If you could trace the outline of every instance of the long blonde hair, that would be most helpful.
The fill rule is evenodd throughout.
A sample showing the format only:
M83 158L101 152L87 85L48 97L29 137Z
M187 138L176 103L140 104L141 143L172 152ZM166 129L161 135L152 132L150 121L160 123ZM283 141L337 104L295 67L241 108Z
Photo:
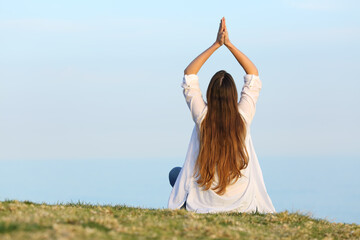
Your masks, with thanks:
M208 110L206 115L200 126L200 141L199 154L195 166L195 171L194 176L197 177L197 182L200 187L204 187L204 190L208 190L211 186L214 180L214 174L217 173L218 177L218 185L212 189L219 195L224 195L226 188L231 182L242 176L241 170L248 166L249 156L245 146L246 128L245 122L238 110L238 96L235 83L231 75L222 69L216 73L212 78L209 84L207 91Z

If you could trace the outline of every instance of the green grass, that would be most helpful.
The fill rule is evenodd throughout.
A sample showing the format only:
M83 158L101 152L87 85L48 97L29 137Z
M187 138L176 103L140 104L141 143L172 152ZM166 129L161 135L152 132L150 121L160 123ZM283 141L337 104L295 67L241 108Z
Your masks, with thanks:
M310 214L282 212L274 214L263 214L257 213L251 214L243 213L197 214L183 210L149 209L133 208L120 205L113 206L109 205L93 205L79 202L53 205L34 203L27 201L8 200L0 202L0 240L13 239L107 239L360 239L360 226L356 224L332 223L324 219L311 218Z

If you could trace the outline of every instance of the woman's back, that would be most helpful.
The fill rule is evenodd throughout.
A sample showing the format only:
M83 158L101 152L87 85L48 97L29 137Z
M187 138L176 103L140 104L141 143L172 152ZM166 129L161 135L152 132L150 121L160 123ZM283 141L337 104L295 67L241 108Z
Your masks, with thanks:
M238 106L239 112L246 119L247 130L245 144L249 154L249 164L247 168L241 170L242 176L235 182L227 186L225 193L223 195L219 195L214 191L211 188L205 191L198 185L194 176L195 163L199 153L199 132L201 124L207 113L208 108L202 97L198 82L198 75L185 75L182 82L183 92L195 124L189 144L185 162L171 193L168 204L168 208L175 209L180 208L186 200L186 210L202 213L230 211L245 212L252 212L256 211L263 212L276 212L267 193L258 161L252 142L250 131L250 125L255 112L255 108L256 104L262 84L258 76L252 75L246 75L244 78L244 85L241 92L241 97ZM218 183L218 178L216 173L211 187L215 187Z

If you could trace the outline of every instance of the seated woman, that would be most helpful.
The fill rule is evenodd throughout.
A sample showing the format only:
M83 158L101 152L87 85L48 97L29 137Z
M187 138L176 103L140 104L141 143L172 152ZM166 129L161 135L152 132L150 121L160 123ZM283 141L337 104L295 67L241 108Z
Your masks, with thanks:
M256 110L256 104L262 84L259 78L257 69L251 61L229 41L228 33L225 22L225 18L222 18L215 43L192 61L185 70L182 85L184 96L195 124L190 141L185 161L183 167L174 168L169 175L169 180L173 187L168 203L168 208L173 209L187 208L186 210L202 213L229 212L227 211L273 213L275 209L265 187L261 169L255 152L250 133L250 126ZM231 75L223 70L216 72L211 79L206 93L207 103L204 102L199 85L197 73L209 57L222 45L226 46L234 56L246 73L239 102L235 83Z

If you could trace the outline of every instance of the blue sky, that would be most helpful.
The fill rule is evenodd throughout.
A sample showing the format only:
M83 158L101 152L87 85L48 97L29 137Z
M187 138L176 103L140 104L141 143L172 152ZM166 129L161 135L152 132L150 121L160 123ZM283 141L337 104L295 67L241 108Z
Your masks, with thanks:
M312 1L228 1L219 5L219 1L125 1L0 1L0 147L0 160L149 159L184 158L193 126L180 86L184 69L190 61L213 43L221 17L226 16L230 40L257 65L263 85L251 131L258 156L360 156L359 140L360 130L359 96L360 80L357 73L360 63L360 19L358 12L360 5L358 1L337 1L316 0ZM244 72L226 48L222 47L212 56L199 73L201 90L205 93L210 78L217 70L224 69L231 73L237 81L238 91L242 85Z

